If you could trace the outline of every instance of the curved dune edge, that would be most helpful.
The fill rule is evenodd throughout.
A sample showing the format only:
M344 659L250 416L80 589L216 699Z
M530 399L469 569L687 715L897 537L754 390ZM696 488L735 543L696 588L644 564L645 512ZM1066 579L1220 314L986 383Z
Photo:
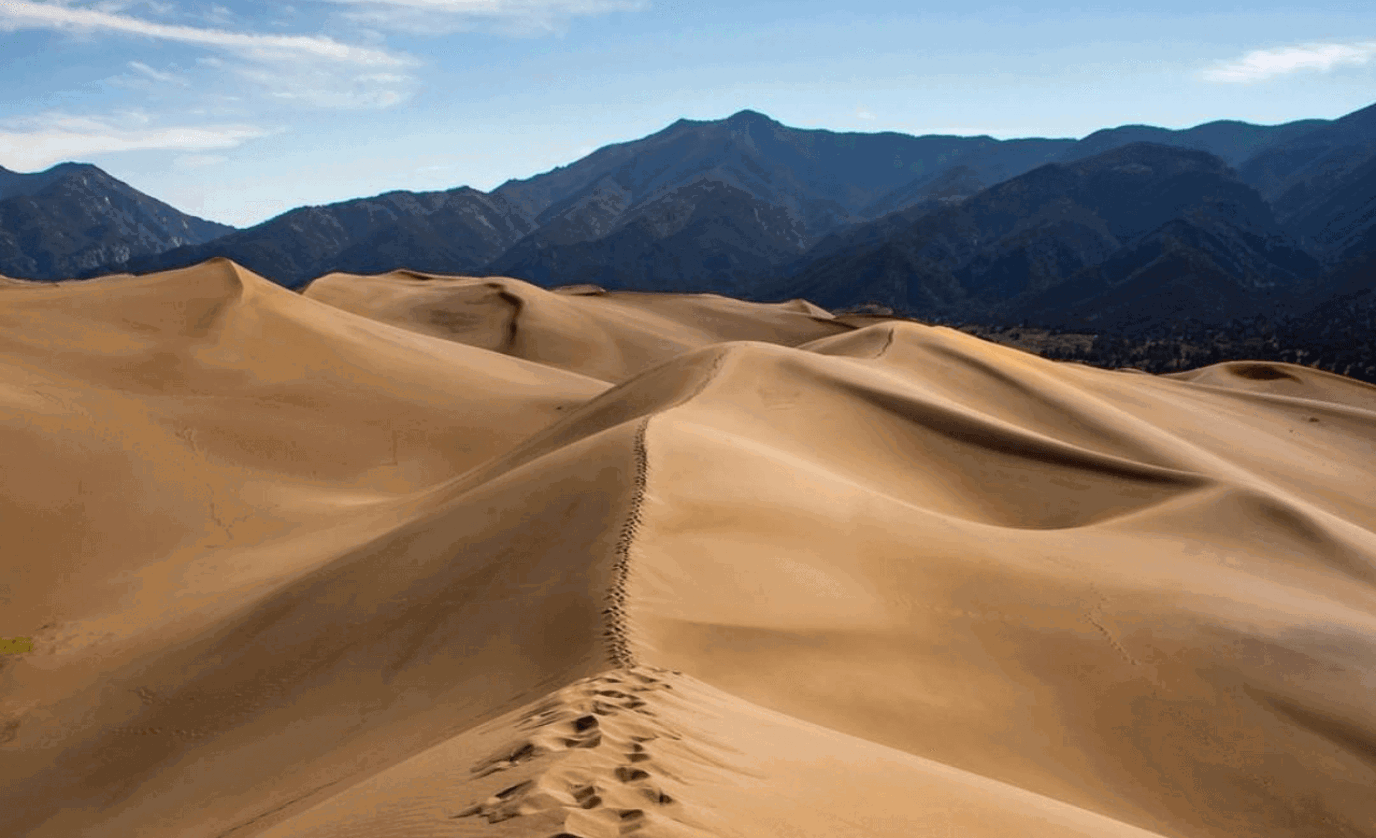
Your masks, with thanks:
M1320 423L1343 419L1344 453L1314 464L1315 439L1292 438L1285 479L1274 468L1287 452L1238 450L1243 423L1209 428L1231 409L1230 399L1208 389L1191 395L1184 412L1166 410L1181 398L1173 386L1137 385L1128 404L1104 405L1121 378L1078 368L1070 381L1052 382L1058 365L989 351L963 335L901 324L880 347L853 334L832 340L854 350L850 375L821 375L818 362L763 345L735 345L704 395L656 417L647 437L649 492L629 588L637 659L687 671L742 698L1167 834L1275 835L1314 827L1360 830L1374 812L1360 790L1373 778L1376 718L1366 700L1376 624L1376 540L1364 478L1335 466L1369 449L1376 425L1362 423L1364 410L1336 404ZM904 403L860 385L887 361L895 377L919 378L901 366L927 353L950 361L964 353L985 373L982 397L933 413L935 376L922 375ZM1055 446L1039 433L1010 445L990 433L972 402L1014 418L996 384L1058 406L1060 419L1078 419ZM901 497L885 463L914 430L928 470L965 446L980 450L933 484L905 475ZM799 379L828 383L845 410L816 388L784 418L769 412L770 391L785 392ZM1294 429L1322 400L1276 399L1273 430ZM955 484L1009 455L1036 468L1019 476L1012 463L984 473L976 503L950 506L969 487ZM1217 789L1247 787L1252 806L1219 807ZM1298 739L1307 746L1270 765L1258 750ZM1019 425L1041 426L1041 405L1025 399ZM1339 478L1321 497L1310 493L1315 470ZM1092 507L1116 497L1131 504L1103 516ZM847 416L845 438L826 426L828 416ZM729 461L750 483L724 475L717 464ZM1185 420L1203 401L1223 410ZM875 435L868 459L858 451L866 432ZM896 413L905 421L878 432Z
M676 295L605 291L594 286L577 286L549 291L520 280L502 277L445 277L402 271L374 276L331 273L308 284L302 295L404 329L495 351L611 382L621 382L685 352L732 340L761 340L791 346L849 331L850 327L835 321L828 312L801 300L778 304L748 303L714 295Z
M297 296L221 259L182 272L6 290L0 317L0 435L21 460L0 485L5 535L30 549L2 560L0 637L33 637L33 651L0 657L0 835L465 835L1153 835L1207 838L1376 834L1376 721L1370 700L1376 641L1376 499L1371 490L1376 388L1294 365L1227 364L1160 378L1054 363L952 331L896 321L839 324L804 305L759 306L712 296L550 292L505 278L325 277ZM477 318L437 335L415 330L429 306Z

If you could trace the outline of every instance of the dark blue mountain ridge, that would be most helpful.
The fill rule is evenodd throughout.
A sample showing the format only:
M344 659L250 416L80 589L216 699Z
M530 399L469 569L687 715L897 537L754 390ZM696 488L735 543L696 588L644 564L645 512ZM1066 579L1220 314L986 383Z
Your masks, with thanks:
M535 280L552 275L555 265L606 263L604 273L635 286L633 264L649 264L645 253L633 253L624 239L600 252L595 242L615 235L641 201L673 194L689 182L706 178L728 183L754 199L781 205L801 224L798 254L783 254L787 264L820 257L852 235L874 238L938 208L1052 160L1079 160L1123 144L1133 136L1132 126L1097 133L1080 141L1047 139L997 141L988 137L904 137L900 135L848 135L786 127L756 112L745 112L715 123L681 120L653 137L636 162L604 167L598 179L541 211L537 232L488 266L489 271ZM1235 162L1251 151L1276 147L1328 124L1325 120L1306 120L1278 126L1257 126L1239 122L1215 122L1180 131L1144 127L1144 131L1172 145L1218 151ZM895 150L884 143L902 143L893 159L906 181L875 200L858 206L857 193L883 179L885 158ZM750 227L753 210L743 204L730 213L735 227ZM723 277L699 277L701 288L721 291ZM858 163L843 154L852 139L863 154ZM835 188L836 171L851 187L849 192ZM729 283L734 288L752 284L738 276ZM678 254L678 260L699 261L696 254ZM576 248L577 255L562 253L560 248ZM624 157L631 149L620 145L617 152Z
M69 162L60 163L40 172L28 173L15 172L0 166L0 200L17 196L32 196L61 178L75 174L89 174L102 171L92 164Z
M1072 151L1062 157L1067 161L1091 156L1133 142L1149 142L1204 151L1216 156L1235 167L1266 149L1291 141L1318 128L1331 124L1328 120L1311 119L1290 122L1275 126L1264 126L1232 120L1219 120L1184 129L1169 129L1146 125L1128 125L1098 130L1078 141Z
M530 235L488 266L487 273L521 276L544 286L590 283L612 290L623 289L673 291L688 288L701 292L746 296L754 291L753 281L799 251L804 232L801 224L785 209L762 200L733 185L703 178L637 206L615 230L598 240L549 245L544 236Z
M918 179L935 179L952 166L966 165L986 179L1007 171L1020 173L1075 143L1072 139L999 141L986 137L913 137L896 133L866 134L790 128L750 110L719 121L679 121L643 139L603 147L574 163L523 181L509 181L487 194L465 188L415 195L421 206L441 193L466 204L469 212L456 214L453 227L441 236L430 211L418 206L399 211L399 193L292 211L204 246L194 246L105 266L105 270L151 271L183 266L216 256L227 257L292 287L328 271L373 269L379 247L389 255L407 243L399 264L413 269L460 273L520 270L532 277L549 275L555 264L597 258L594 243L615 234L646 214L693 216L692 203L708 193L695 185L710 182L732 187L712 204L724 213L721 226L743 231L719 240L749 239L756 211L775 207L789 218L759 229L759 253L749 254L732 245L727 252L702 254L701 264L777 264L797 256L827 233L865 220L864 209ZM645 266L648 251L633 252L628 243L640 235L617 238L616 259ZM671 233L671 224L644 227L649 243ZM782 252L775 241L781 223L791 231L792 243ZM560 247L577 247L579 257L554 257ZM637 274L620 265L613 273L634 282ZM512 253L504 253L525 236L534 237ZM676 241L715 242L688 234ZM671 212L665 206L677 202L685 204ZM365 225L347 220L367 216Z
M1259 235L1196 213L1187 213L1136 239L1100 263L1082 268L1063 282L1006 307L1002 315L1065 328L1126 331L1159 323L1204 324L1257 315L1276 317L1287 312L1307 281L1318 272L1318 261L1284 237Z
M205 243L138 258L111 267L137 274L193 265L211 258L225 257L288 287L298 287L309 280L333 271L384 272L399 267L442 273L474 273L536 228L526 213L499 194L461 187L452 190L418 193L398 191L322 206L309 206L288 211L258 225Z
M432 193L399 192L297 210L216 240L102 265L86 273L161 270L223 255L291 287L330 271L376 272L399 267L438 273L504 274L552 285L590 281L607 287L727 293L758 299L814 295L827 306L852 306L879 293L898 308L929 315L957 312L1006 317L1072 279L1090 289L1078 296L1112 308L1108 297L1180 264L1205 287L1227 280L1245 297L1270 298L1282 287L1321 289L1325 271L1376 244L1369 211L1376 188L1367 178L1367 150L1376 132L1369 108L1336 120L1305 120L1268 127L1224 120L1179 130L1129 125L1096 132L1080 140L866 134L789 127L753 110L718 120L680 120L642 139L606 146L571 164L484 193L464 187Z
M786 210L802 222L810 240L838 226L863 219L862 210L896 189L935 176L958 161L988 158L1004 143L987 137L911 136L894 133L839 133L825 130L790 128L754 111L743 111L720 121L682 120L640 141L603 148L567 168L522 182L510 181L494 190L531 211L542 229L555 221L578 213L589 190L618 193L625 210L707 177L725 183ZM1032 153L1002 155L1013 159L989 162L987 169L1024 171L1072 144L1074 140L1014 142L1015 149L1030 144ZM983 186L1003 178L990 175Z
M1335 204L1332 197L1361 175L1376 157L1376 105L1372 105L1267 148L1238 166L1241 177L1256 188L1273 206L1281 223L1298 222L1308 235L1330 225L1348 210L1353 200L1366 200L1349 192L1345 199ZM1341 236L1310 238L1310 244L1318 248L1327 260L1340 261L1351 256L1344 245L1355 235L1351 230Z
M37 173L19 173L0 167L0 273L15 277L40 279L61 278L132 258L160 253L181 246L206 242L232 232L234 228L188 215L139 191L90 164L62 163Z
M1198 251L1185 260L1213 265L1207 275L1222 277L1249 293L1292 286L1320 270L1319 263L1282 230L1266 202L1222 160L1206 152L1151 143L1133 143L1089 158L1046 165L989 188L960 203L898 224L886 218L828 242L825 255L810 253L792 263L782 276L763 286L761 299L800 295L825 307L870 302L939 317L1018 319L1023 308L1041 299L1036 311L1045 313L1047 300L1100 302L1167 255L1178 263L1186 250ZM1052 290L1073 280L1077 283L1056 294ZM1199 312L1201 317L1224 313L1212 310Z

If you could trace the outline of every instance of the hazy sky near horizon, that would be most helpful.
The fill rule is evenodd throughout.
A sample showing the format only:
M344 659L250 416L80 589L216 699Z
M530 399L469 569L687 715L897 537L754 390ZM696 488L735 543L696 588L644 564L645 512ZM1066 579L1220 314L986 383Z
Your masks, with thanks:
M66 160L89 162L184 211L237 226L254 224L293 207L371 195L393 189L432 190L468 185L484 190L570 163L602 145L643 137L681 118L718 119L749 107L795 127L918 134L1079 137L1100 128L1141 122L1176 129L1222 118L1269 124L1305 118L1335 118L1376 101L1376 6L1324 0L1305 2L1052 3L1039 8L970 0L957 6L883 0L297 0L287 3L171 0L0 0L0 166L32 172Z

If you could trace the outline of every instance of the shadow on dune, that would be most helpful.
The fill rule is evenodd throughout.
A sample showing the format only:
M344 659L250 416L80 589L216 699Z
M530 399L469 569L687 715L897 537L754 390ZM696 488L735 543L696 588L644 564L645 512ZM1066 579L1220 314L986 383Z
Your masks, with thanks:
M1376 720L1368 710L1376 636L1376 498L1371 494L1372 388L1299 366L1237 362L1161 377L1055 363L958 332L897 321L842 322L804 300L766 306L713 296L540 289L509 278L326 275L295 296L226 261L179 272L5 290L0 320L0 432L18 466L0 473L0 520L17 545L3 564L4 636L33 636L34 647L0 668L0 833L35 836L667 835L1003 834L1282 838L1373 834Z

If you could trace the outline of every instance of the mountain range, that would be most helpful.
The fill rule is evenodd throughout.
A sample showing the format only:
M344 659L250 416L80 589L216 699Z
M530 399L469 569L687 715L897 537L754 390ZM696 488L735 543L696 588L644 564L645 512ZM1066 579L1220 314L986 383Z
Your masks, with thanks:
M681 120L648 137L602 148L569 165L485 192L467 187L427 193L396 192L324 206L297 208L249 229L235 230L183 215L89 166L66 164L36 175L0 175L0 274L36 279L164 270L223 256L291 288L332 271L376 273L398 268L435 273L511 276L548 287L584 283L615 289L722 293L757 300L803 297L830 308L875 303L933 319L1036 321L1102 329L1181 319L1206 323L1237 316L1309 310L1365 281L1359 266L1376 248L1376 105L1334 120L1303 120L1270 127L1223 120L1178 131L1138 124L1102 130L1077 140L844 133L788 127L752 110L714 121Z
M64 278L181 247L200 245L233 232L234 228L191 216L146 195L90 164L62 163L39 173L23 174L0 167L0 272L13 277L40 279Z
M1269 204L1221 159L1209 153L1151 143L1135 142L1068 163L1051 164L983 190L966 200L918 218L889 219L844 234L801 258L771 290L799 295L824 306L844 306L859 298L936 316L977 319L993 316L1113 322L1170 314L1206 319L1251 312L1278 291L1296 288L1323 271L1322 263L1281 228Z
M920 218L886 219L848 231L788 265L765 292L798 294L822 304L845 305L859 298L935 317L1035 322L1100 329L1168 322L1206 323L1256 315L1282 316L1313 310L1335 295L1374 285L1368 257L1376 251L1376 105L1328 123L1307 122L1276 126L1264 141L1234 122L1230 138L1218 123L1165 136L1156 131L1116 129L1117 138L1133 141L1111 149L1103 131L1082 141L1093 154L1067 153L1063 160L989 188L962 205ZM952 245L952 236L963 229L977 245Z

